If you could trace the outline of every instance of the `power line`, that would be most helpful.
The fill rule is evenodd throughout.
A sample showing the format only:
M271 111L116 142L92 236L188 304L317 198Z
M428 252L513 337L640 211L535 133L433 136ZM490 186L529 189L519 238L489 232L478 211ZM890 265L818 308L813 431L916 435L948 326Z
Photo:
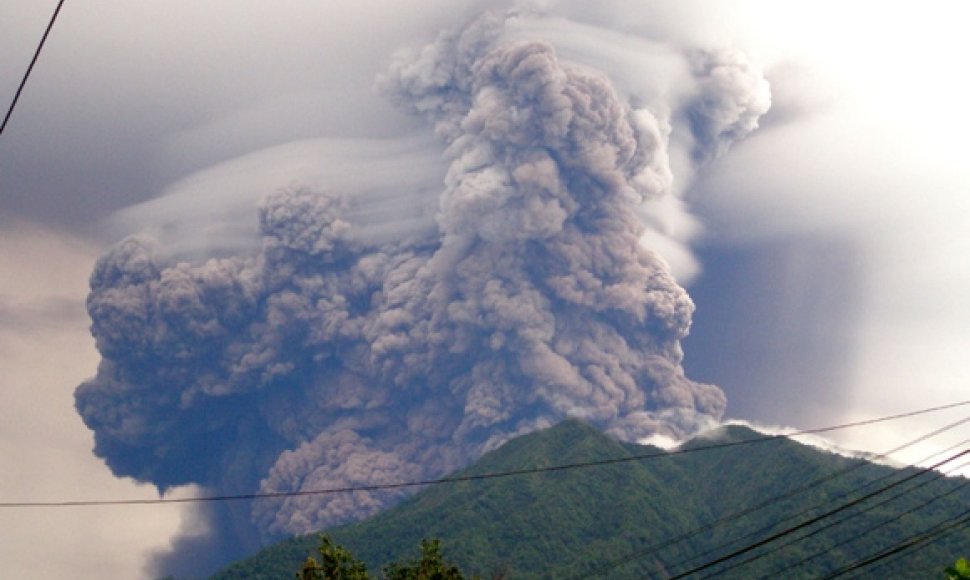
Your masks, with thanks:
M783 572L789 572L805 564L869 534L874 531L901 519L907 515L914 513L928 506L965 489L970 483L970 479L955 486L943 494L934 496L920 504L904 511L873 526L867 528L845 540L841 541L836 545L817 552L798 561L760 577L756 580L767 580L771 578L776 578ZM950 471L957 471L970 463L965 463ZM929 481L936 482L943 481L942 477Z
M897 477L899 473L892 471L833 498L828 498L826 502L812 506L778 520L767 526L736 539L710 549L687 560L678 563L672 567L688 566L691 562L722 551L733 545L740 544L749 539L758 537L770 532L782 523L794 520L826 508L834 501L844 499L884 481ZM821 527L807 534L775 548L720 569L715 573L720 574L724 572L746 564L781 550L796 542L814 535L832 526L843 522L853 516L848 516L832 524ZM906 447L967 422L970 417L920 437L904 446ZM970 440L965 440L942 451L934 453L910 466L921 464L933 457L953 450L962 446ZM826 477L797 489L798 493L816 487L815 483L823 480L834 479L834 477ZM905 491L889 499L894 499L928 483L937 480L930 479ZM853 468L867 465L863 463L834 473L834 476L847 475ZM896 448L881 455L885 456L900 450ZM784 497L791 497L795 493L787 493Z
M911 547L910 557L914 553L920 551L960 530L961 525L956 525L944 530L939 530L933 537L922 543ZM900 551L890 556L883 558L870 572L874 573L878 570L890 564L902 556ZM962 525L970 524L969 520ZM935 526L939 527L942 523ZM950 520L945 520L944 523Z
M823 504L818 504L787 516L770 525L735 540L709 550L690 560L683 562L677 565L687 565L692 560L718 552L734 544L738 544L748 539L768 533L780 523L796 519L826 507L834 500L841 500L883 481L897 477L900 473L890 472L847 492L841 494L834 498L830 498ZM829 528L848 520L860 513L864 513L887 502L902 496L939 479L929 479L904 491L889 499L822 527L773 549L754 556L738 563L733 563L727 567L719 569L718 574L756 560L781 550L797 542L815 535ZM947 453L966 444L969 440L965 440L957 444L935 453L909 466L913 467L923 463L935 456ZM968 461L955 469L960 469L970 464Z
M755 505L727 515L666 540L609 562L574 579L600 576L629 562L641 559L703 533L714 529L795 496L871 464L865 461L861 461L816 479L804 485L772 497ZM872 459L882 459L909 447L952 429L970 421L969 416L955 422L934 430L877 455ZM963 445L965 441L958 444L936 452L916 463L922 463L936 456L950 451ZM894 472L866 483L859 490L896 475ZM792 519L824 506L816 506L785 518L781 522ZM705 552L702 556L739 542L743 538ZM760 530L744 538L763 533L768 530Z
M954 403L888 416L819 428L797 431L784 435L771 435L739 441L733 441L670 451L665 451L601 460L473 475L455 476L433 479L310 490L267 492L182 498L44 501L0 502L0 508L52 508L94 506L171 504L255 500L370 491L377 491L476 481L563 471L574 469L594 467L640 461L779 440L794 436L822 433L896 420L963 406L970 405L970 400Z
M65 0L59 0L55 10L41 39L11 103L0 127L0 134L2 134L6 127L30 75L39 57L41 51L51 31Z
M832 572L820 580L832 580L853 571L861 569L907 550L933 541L953 531L970 524L970 510L966 510L960 514L944 521L881 551Z
M867 507L821 526L771 549L751 556L741 561L732 563L708 575L703 576L702 579L710 578L741 567L781 551L797 543L801 542L868 512L897 500L901 497L914 492L929 484L940 481L944 477L938 474L936 477L923 481L896 494ZM892 522L927 505L934 500L922 503L918 508L912 508L862 532L854 536L850 540L839 543L843 545L866 534ZM803 561L785 568L789 571L794 567L800 566L807 561L835 549L832 547ZM945 495L952 494L963 487L959 486ZM964 467L969 463L962 463L956 470Z
M677 580L708 569L719 564L754 550L816 523L853 507L865 501L935 469L940 466L970 453L970 450L965 450L931 466L923 469L905 478L881 488L875 491L850 501L806 521L773 534L763 539L736 550L728 554L705 563L673 576L668 580Z

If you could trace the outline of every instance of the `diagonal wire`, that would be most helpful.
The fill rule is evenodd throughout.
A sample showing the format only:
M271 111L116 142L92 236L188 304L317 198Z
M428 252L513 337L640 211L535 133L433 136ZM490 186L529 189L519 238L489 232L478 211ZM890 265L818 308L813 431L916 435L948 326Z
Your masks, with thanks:
M752 556L719 569L715 572L701 577L703 579L712 578L725 572L739 568L783 550L792 545L805 540L816 535L889 503L895 501L901 497L914 492L929 484L940 481L944 476L936 475L904 490L856 512L848 514L779 545L774 548ZM876 529L899 519L904 515L915 512L917 508L912 508L877 525L873 526L858 534L848 541L839 542L843 545ZM786 567L786 571L801 565L807 561L835 549L835 547L831 547L801 562ZM941 496L937 496L931 500L923 503L919 507L924 507L936 500L962 489L962 485ZM956 470L964 467L969 463L962 463Z
M822 578L821 580L832 580L846 574L863 568L885 559L901 553L906 550L929 543L953 531L970 524L970 509L959 514L906 539L890 547L836 570Z
M746 540L769 533L780 524L787 521L796 520L801 517L818 511L830 505L832 501L845 499L856 493L882 482L899 476L899 472L893 471L869 481L853 489L828 499L825 503L817 504L790 515L784 517L768 525L734 540L729 541L679 563L675 567L687 566L691 562L722 551L733 545L740 544ZM941 431L951 429L970 420L970 417L923 436L902 446L886 452L876 457L883 457L940 433ZM914 463L908 467L915 467L928 461L932 458L954 450L961 447L970 441L967 439L932 454ZM832 475L843 475L849 471L848 469L843 472L837 472ZM722 571L733 568L734 564L721 570ZM771 550L763 553L770 554L777 550ZM833 479L830 475L821 479ZM799 489L812 486L810 484ZM758 557L744 561L752 561Z
M569 580L580 580L584 578L600 576L631 561L638 560L703 533L720 527L735 520L795 496L805 491L869 465L867 461L861 461L848 467L816 479L802 486L775 496L755 505L727 515L666 540L609 562L595 569L574 577ZM934 430L908 442L875 456L874 459L883 459L897 452L970 421L970 416ZM874 481L879 481L896 474L892 473ZM948 449L928 456L933 457L950 449Z
M970 484L969 479L942 494L934 496L920 504L902 512L873 526L869 527L845 540L841 541L836 545L817 552L797 562L787 565L782 570L775 570L770 573L760 577L755 580L767 580L771 578L777 578L782 571L789 572L838 548L850 543L900 519L964 489ZM969 463L965 463L950 471L957 471ZM930 482L941 481L940 479L930 480Z
M793 432L785 435L767 435L762 437L668 451L662 451L601 460L472 475L455 476L433 479L306 490L178 498L95 500L0 502L0 508L53 508L91 506L175 504L268 499L396 489L465 482L562 471L647 460L773 441L806 434L815 434L880 423L970 405L970 400L958 402L887 416L830 426Z
M8 123L30 75L38 59L42 49L51 31L65 0L59 0L55 10L39 43L15 94L14 98L10 105L0 126L0 134L2 134Z
M885 475L878 477L835 497L828 498L824 503L817 504L786 516L766 526L738 538L722 544L674 565L675 568L690 565L691 562L719 553L733 545L741 544L746 541L769 533L780 524L789 521L796 520L803 516L814 513L831 505L832 501L847 499L852 495L882 482L899 476L899 472L891 471ZM914 463L911 467L924 463L933 457L947 453L961 447L970 440L965 440L942 450L934 453ZM742 564L759 559L763 555L768 555L799 540L797 539L778 548L766 551L761 555L745 560ZM936 430L904 445L907 447L940 433L941 430ZM942 428L946 431L970 420L968 418ZM737 564L732 564L727 567L720 569L719 573L734 568ZM896 448L880 455L885 456L902 449ZM931 479L914 487L910 491L935 480ZM845 470L832 475L843 475L850 470ZM804 538L816 534L814 532L801 537ZM810 484L798 489L804 489L811 486ZM828 476L822 479L833 479ZM825 529L829 526L818 529Z
M911 557L914 553L918 552L947 537L959 531L961 527L970 524L970 520L964 520L962 526L958 523L943 530L939 530L930 538L916 546L912 546L908 556ZM869 572L874 573L878 570L902 557L902 553L897 553L887 556L880 561ZM945 524L947 520L937 526ZM880 576L870 576L874 578ZM884 578L889 576L881 576Z
M736 550L726 555L694 567L686 571L673 576L668 580L677 580L702 571L771 543L779 539L853 507L873 497L877 496L939 467L944 464L969 454L970 450L966 450L947 458L929 467L922 469L907 477L843 504L806 521L773 534L763 539Z

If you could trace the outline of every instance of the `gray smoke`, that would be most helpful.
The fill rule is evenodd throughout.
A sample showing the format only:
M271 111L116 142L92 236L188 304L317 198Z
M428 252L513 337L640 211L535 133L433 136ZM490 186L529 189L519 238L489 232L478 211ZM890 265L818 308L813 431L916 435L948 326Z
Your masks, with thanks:
M96 451L116 473L165 487L192 482L219 492L290 491L435 477L461 466L512 437L575 415L629 441L657 434L680 438L719 420L727 404L722 390L684 377L680 342L688 333L694 306L661 257L644 244L647 227L637 212L671 194L670 134L681 129L697 164L714 157L754 128L769 104L765 79L736 52L687 52L680 56L693 81L684 98L661 107L630 106L635 96L620 92L603 72L559 58L552 42L522 40L522 21L539 19L538 15L485 14L463 30L443 33L430 45L398 54L378 85L388 97L428 121L443 145L446 165L431 236L371 236L353 195L294 189L270 194L259 207L259 249L241 256L177 263L145 237L127 238L100 259L92 276L88 306L102 362L95 377L77 388L77 409L96 436ZM255 501L250 517L263 534L305 532L371 514L401 498L400 492L350 494Z
M765 80L741 52L734 50L711 51L703 50L692 55L691 62L695 74L699 80L700 92L690 110L691 128L696 141L693 153L696 162L706 162L725 153L730 145L758 127L758 120L770 107L770 94Z

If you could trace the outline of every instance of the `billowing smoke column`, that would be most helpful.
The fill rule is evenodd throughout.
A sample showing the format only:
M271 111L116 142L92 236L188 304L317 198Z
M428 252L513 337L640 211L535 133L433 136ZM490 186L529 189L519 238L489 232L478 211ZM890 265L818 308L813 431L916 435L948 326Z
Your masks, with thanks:
M193 263L171 263L147 238L129 237L101 258L92 277L88 305L102 361L96 377L77 388L77 409L96 436L96 451L116 472L165 487L192 482L222 492L305 490L440 476L515 436L571 416L581 417L628 441L655 434L680 437L719 419L726 405L722 390L684 377L679 343L689 330L693 305L662 259L643 244L644 226L635 211L670 191L669 134L680 118L691 129L692 155L698 162L714 157L753 128L768 106L766 81L735 54L699 52L685 56L696 82L684 102L668 104L668 112L632 108L602 72L561 61L551 44L512 38L507 32L517 15L485 15L462 31L446 33L421 51L399 54L379 84L389 97L428 120L444 145L448 169L439 198L436 236L376 243L356 234L351 197L296 189L269 195L259 209L260 250L255 254ZM350 495L308 496L253 503L252 520L265 534L304 532L367 515L398 499L399 494L362 492Z

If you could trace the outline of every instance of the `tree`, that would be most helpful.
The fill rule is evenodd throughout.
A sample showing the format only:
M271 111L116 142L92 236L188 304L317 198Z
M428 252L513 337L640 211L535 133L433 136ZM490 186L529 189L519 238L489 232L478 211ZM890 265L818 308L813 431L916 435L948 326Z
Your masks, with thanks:
M421 556L420 560L403 563L392 563L383 570L386 580L464 580L464 576L457 567L445 563L440 551L440 541L436 539L429 540L425 539L421 543Z
M970 564L965 558L961 558L952 566L946 568L945 572L947 580L970 580Z
M297 580L373 580L367 571L364 563L354 557L349 550L333 542L329 536L321 533L318 551L321 558L319 564L314 556L309 556L296 575ZM445 563L440 550L440 541L436 539L428 540L421 541L421 559L402 563L392 563L383 569L383 577L387 580L466 580L457 567Z
M318 549L321 559L319 563L311 556L307 558L301 569L296 575L298 580L371 580L364 563L358 560L344 547L334 543L328 535L320 534L320 545Z

